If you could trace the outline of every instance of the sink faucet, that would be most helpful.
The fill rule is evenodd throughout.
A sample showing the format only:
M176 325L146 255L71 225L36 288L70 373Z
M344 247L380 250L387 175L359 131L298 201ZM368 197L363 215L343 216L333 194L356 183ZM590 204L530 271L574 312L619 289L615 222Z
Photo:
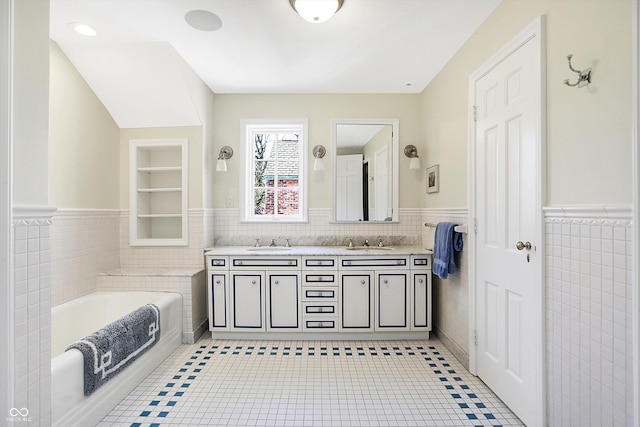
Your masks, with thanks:
M379 238L378 247L382 247L384 246L383 242L383 238Z
M286 241L285 246L286 247L291 247L290 240L289 238L285 238Z
M260 242L260 238L256 238L255 241L256 239L255 247L261 247Z
M368 239L365 239L363 245L365 247L369 247L370 245Z
M271 247L275 247L277 246L274 239L271 239L269 246Z
M354 247L353 240L354 239L350 238L349 239L348 247L351 248L353 248Z

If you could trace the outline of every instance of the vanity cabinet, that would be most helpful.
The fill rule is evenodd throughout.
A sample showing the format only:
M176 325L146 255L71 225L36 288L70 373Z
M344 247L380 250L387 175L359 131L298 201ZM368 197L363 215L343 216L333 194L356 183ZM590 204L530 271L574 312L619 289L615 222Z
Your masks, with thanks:
M229 298L231 313L231 320L230 331L239 332L298 332L302 331L300 310L301 278L299 257L276 257L272 258L254 257L230 257L230 273L231 291Z
M312 332L338 332L338 257L329 256L327 257L303 257L303 283L302 287L303 323L303 331Z
M396 254L377 251L380 255L279 255L265 254L246 256L207 254L209 313L209 327L216 337L231 336L235 333L259 332L277 337L279 333L300 333L299 340L314 333L319 337L331 333L344 337L350 334L355 339L395 336L399 338L427 337L431 327L431 254Z

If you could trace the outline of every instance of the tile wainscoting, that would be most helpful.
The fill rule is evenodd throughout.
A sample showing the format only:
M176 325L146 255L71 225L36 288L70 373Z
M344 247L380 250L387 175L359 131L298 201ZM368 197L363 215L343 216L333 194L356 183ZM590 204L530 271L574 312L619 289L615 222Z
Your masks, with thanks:
M547 409L548 425L572 425L589 426L633 424L632 277L632 229L630 208L574 207L545 207L546 239L546 273Z
M434 275L433 280L433 328L436 335L455 357L468 369L469 365L469 289L468 266L468 248L463 247L462 251L456 254L456 273L449 275L445 281ZM468 224L468 211L465 207L460 209L423 209L423 220L420 226L423 244L426 248L433 248L435 228L425 226L424 223L436 224L440 222L452 222L458 224ZM467 244L467 236L463 235L464 246Z
M19 424L26 418L30 425L51 425L50 409L51 403L50 392L51 376L50 371L51 335L51 226L54 207L14 207L12 223L13 257L13 342L9 344L13 350L13 398L12 407L20 409L26 408L29 412L25 418L21 414L14 423Z

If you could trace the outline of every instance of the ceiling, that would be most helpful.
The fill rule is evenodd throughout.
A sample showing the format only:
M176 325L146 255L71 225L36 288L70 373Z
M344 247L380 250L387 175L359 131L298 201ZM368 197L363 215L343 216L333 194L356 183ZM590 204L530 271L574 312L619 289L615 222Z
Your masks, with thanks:
M193 125L200 124L184 78L184 65L188 65L215 94L249 93L420 93L431 80L502 0L348 0L333 18L323 24L311 24L298 17L287 0L51 0L50 17L50 35L101 100L121 128ZM186 24L184 16L193 9L214 12L223 22L218 31L200 31ZM98 32L95 37L80 36L69 25L75 22L90 25Z

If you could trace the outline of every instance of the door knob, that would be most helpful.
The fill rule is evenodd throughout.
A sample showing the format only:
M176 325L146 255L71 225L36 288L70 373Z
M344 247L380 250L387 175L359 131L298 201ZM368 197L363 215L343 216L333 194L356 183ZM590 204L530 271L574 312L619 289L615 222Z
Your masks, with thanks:
M522 241L518 241L516 244L516 248L521 251L521 250L526 249L527 251L531 250L532 246L530 242L523 243Z

